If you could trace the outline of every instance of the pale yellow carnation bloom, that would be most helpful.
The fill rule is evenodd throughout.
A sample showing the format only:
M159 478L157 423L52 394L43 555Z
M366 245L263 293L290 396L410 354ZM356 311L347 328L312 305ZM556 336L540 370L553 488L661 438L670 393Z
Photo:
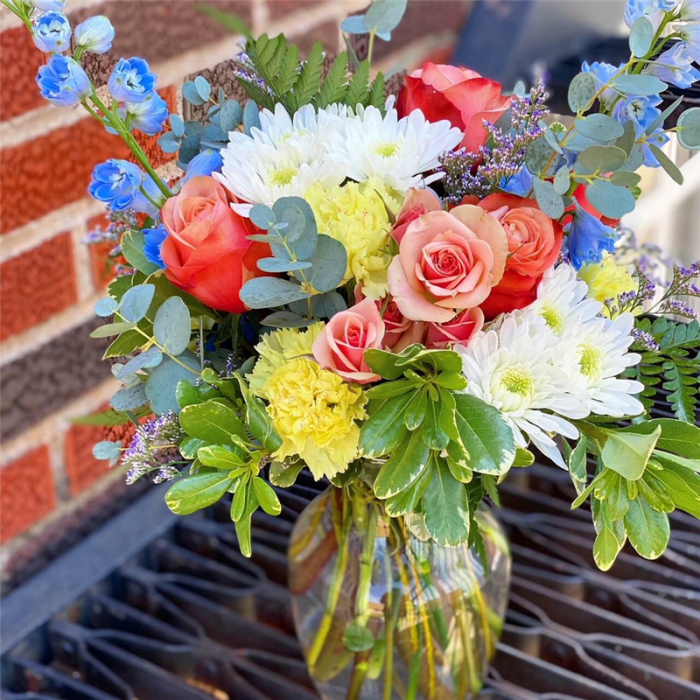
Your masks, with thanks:
M291 328L283 328L264 334L256 347L259 357L252 372L247 377L252 391L259 396L266 397L265 385L275 371L290 360L300 357L312 355L312 347L314 342L324 329L325 323L315 323L306 330Z
M382 298L387 293L387 270L392 258L389 248L391 226L386 207L397 206L393 199L385 204L382 196L390 197L385 193L380 193L368 183L352 183L327 189L319 182L307 191L305 198L312 208L317 222L319 232L328 235L342 243L348 254L348 265L344 282L354 278L357 284L362 286L364 295L376 300Z
M603 303L609 299L615 299L624 292L634 291L638 285L628 270L628 266L618 264L614 255L606 254L601 262L584 264L578 272L578 277L587 284L590 296ZM608 307L604 308L604 314L609 315Z
M265 391L269 403L267 410L283 443L274 456L280 460L297 455L308 465L316 480L325 476L329 478L345 471L350 463L357 458L360 429L356 422L366 417L365 405L367 400L360 386L345 383L336 373L323 369L314 361L305 357L289 361L276 369L265 385Z

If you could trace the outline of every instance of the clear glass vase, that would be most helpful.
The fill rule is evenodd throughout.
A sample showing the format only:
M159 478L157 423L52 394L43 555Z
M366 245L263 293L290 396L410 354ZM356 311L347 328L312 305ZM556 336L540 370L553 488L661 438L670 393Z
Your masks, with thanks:
M354 495L351 489L331 489L312 501L299 518L290 541L290 583L297 634L305 654L311 677L325 700L465 700L477 696L496 649L506 611L510 580L511 558L505 534L489 510L482 508L477 515L485 546L485 565L475 550L468 547L444 548L427 539L417 518L387 518L380 502Z

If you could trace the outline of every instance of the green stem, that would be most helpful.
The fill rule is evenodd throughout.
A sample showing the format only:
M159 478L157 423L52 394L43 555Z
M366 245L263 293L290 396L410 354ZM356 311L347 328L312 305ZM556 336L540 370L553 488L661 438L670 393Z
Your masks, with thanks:
M393 665L394 655L394 631L398 618L400 597L398 595L394 601L393 590L393 579L391 563L391 558L387 555L384 561L387 579L387 589L385 607L385 660L383 694L383 700L391 700L392 692Z
M150 176L166 199L173 196L171 191L156 172L152 165L133 135L127 130L125 125L116 112L107 108L95 91L91 96L92 101L102 113L104 117L117 132L128 146L139 163Z
M158 202L153 199L148 193L143 186L140 186L139 189L142 195L159 211L162 205Z
M332 626L336 608L339 600L343 582L349 561L349 534L352 518L346 515L342 526L331 584L329 590L326 609L313 644L308 654L307 661L311 675L313 676L314 668L320 656Z
M367 59L370 66L371 67L373 52L374 45L376 33L376 28L374 28L370 31L368 52Z

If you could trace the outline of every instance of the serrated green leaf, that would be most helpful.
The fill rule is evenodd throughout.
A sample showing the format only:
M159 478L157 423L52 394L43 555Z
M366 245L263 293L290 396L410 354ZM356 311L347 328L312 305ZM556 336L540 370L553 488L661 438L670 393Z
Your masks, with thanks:
M317 93L320 88L323 70L323 48L321 42L316 41L311 50L306 61L303 65L298 79L295 85L294 94L294 106L295 110L311 102L313 98Z
M368 105L375 107L384 114L386 102L386 88L385 77L381 71L377 73L372 85L369 98Z
M366 105L369 98L370 92L369 77L370 79L370 65L369 60L365 59L360 64L350 81L346 98L346 103L354 109L358 105Z
M347 53L343 52L337 56L326 77L314 102L315 106L319 109L323 109L331 104L344 102L345 97L348 89L347 81L348 59Z

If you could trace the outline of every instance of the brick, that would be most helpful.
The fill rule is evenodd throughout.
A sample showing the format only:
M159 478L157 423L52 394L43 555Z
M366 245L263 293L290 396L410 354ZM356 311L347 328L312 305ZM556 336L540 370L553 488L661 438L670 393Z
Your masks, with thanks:
M4 441L18 434L66 405L111 376L109 364L101 359L109 340L95 340L88 337L90 332L101 323L97 318L68 331L35 350L0 368L0 393L2 400L0 407L0 440Z
M101 426L93 426L75 425L66 433L65 454L65 461L70 487L70 495L74 497L91 486L110 471L109 463L104 460L97 460L92 453L93 446L105 438L106 429Z
M35 46L29 32L23 25L0 32L0 53L2 57L0 64L0 119L4 121L42 105L43 101L35 82L37 71L44 61L44 56Z
M70 233L63 233L28 251L3 263L0 267L0 340L4 340L10 336L28 329L72 305L77 299L76 278L71 237Z
M105 84L118 57L141 56L153 64L165 61L189 51L223 39L231 32L213 19L197 9L198 1L182 0L173 3L169 0L116 0L75 12L72 16L76 22L97 14L107 15L115 28L116 34L112 50L107 55L96 57L90 53L86 55L85 66L99 86ZM217 0L214 4L217 10L236 16L251 25L253 0Z
M51 467L48 446L42 446L27 453L13 462L0 469L0 542L4 544L43 519L56 507L56 496Z
M340 40L339 26L337 20L331 20L301 34L290 37L290 41L296 44L302 57L306 57L316 41L320 41L326 51L333 54L337 53Z
M67 127L58 129L43 136L0 152L0 233L4 233L49 213L55 209L87 196L87 188L90 182L93 166L110 158L126 158L130 151L119 137L107 133L98 122L89 117Z

